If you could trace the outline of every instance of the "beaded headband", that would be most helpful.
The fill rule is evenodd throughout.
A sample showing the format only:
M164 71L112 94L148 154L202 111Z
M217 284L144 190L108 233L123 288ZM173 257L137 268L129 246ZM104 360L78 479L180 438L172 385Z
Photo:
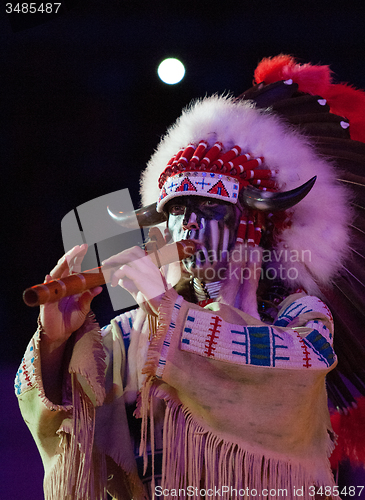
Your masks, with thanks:
M278 171L261 168L265 162L263 157L254 158L248 153L241 154L243 150L237 145L223 153L223 144L217 141L210 149L207 141L201 140L198 145L190 144L185 148L180 149L178 153L171 158L158 180L160 194L157 204L157 211L161 212L166 202L174 197L188 195L196 195L214 198L233 203L237 203L239 191L250 184L263 189L275 190L277 186L273 177Z

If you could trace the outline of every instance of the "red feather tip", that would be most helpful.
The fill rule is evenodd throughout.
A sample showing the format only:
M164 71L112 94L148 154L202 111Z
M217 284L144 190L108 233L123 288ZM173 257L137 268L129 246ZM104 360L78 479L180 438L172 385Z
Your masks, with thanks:
M264 58L258 65L254 73L254 82L269 84L278 81L291 79L298 84L298 91L314 95L318 95L327 100L331 112L347 119L350 123L350 135L352 139L365 142L365 92L357 89L347 84L343 83L338 84L332 83L332 73L328 65L298 64L294 58L289 55L281 54L277 56L269 58Z
M286 80L291 79L298 84L298 91L308 93L314 95L323 95L331 84L331 71L329 66L319 66L308 64L297 64L295 60L292 56L282 54L272 58L265 58L260 62L255 71L254 75L256 83L265 82L266 84L275 82L281 80Z

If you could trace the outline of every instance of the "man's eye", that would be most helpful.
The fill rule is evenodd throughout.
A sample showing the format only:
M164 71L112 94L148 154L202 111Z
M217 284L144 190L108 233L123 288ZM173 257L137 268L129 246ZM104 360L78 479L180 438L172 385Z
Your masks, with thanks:
M181 215L185 213L185 206L181 205L172 205L169 209L169 213L172 215Z
M214 200L205 200L200 204L204 207L214 207L218 206L218 203Z

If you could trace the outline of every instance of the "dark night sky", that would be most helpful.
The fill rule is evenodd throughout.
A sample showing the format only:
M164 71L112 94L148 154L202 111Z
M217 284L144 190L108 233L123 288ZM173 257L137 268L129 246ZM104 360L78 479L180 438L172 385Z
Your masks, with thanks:
M215 93L231 92L237 95L251 86L253 72L260 58L289 52L303 62L330 64L339 81L348 81L360 88L365 88L364 6L358 2L317 2L241 1L207 2L195 0L165 1L68 0L57 17L6 15L2 6L0 13L0 144L1 154L3 291L0 306L3 364L16 367L34 330L37 311L26 307L22 300L22 290L41 281L63 253L60 221L72 208L100 196L124 188L129 188L135 206L139 205L138 192L139 174L165 130L192 99ZM157 64L168 55L178 57L184 62L187 72L184 81L174 87L159 82L156 72ZM96 299L94 309L101 323L107 323L113 313L106 292ZM15 498L38 499L37 495L19 495L23 488L12 489Z

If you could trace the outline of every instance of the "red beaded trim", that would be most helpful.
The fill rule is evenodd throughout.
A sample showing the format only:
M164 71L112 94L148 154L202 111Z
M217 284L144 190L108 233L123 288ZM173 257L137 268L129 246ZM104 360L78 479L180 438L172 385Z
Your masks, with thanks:
M265 189L275 190L277 187L275 182L272 178L278 171L260 168L264 163L264 157L253 158L249 153L241 154L241 148L237 145L233 147L227 152L223 152L223 143L217 142L209 149L207 141L200 141L198 145L190 144L185 148L183 148L173 157L169 161L165 169L160 176L158 181L159 189L162 189L164 184L169 177L179 172L190 171L203 171L216 172L228 175L235 178L239 181L241 188L249 184Z
M251 211L249 215L246 214L241 216L241 217L237 233L237 242L241 243L246 242L250 246L254 246L259 245L261 240L262 230L264 222L265 216L262 212L256 211Z

